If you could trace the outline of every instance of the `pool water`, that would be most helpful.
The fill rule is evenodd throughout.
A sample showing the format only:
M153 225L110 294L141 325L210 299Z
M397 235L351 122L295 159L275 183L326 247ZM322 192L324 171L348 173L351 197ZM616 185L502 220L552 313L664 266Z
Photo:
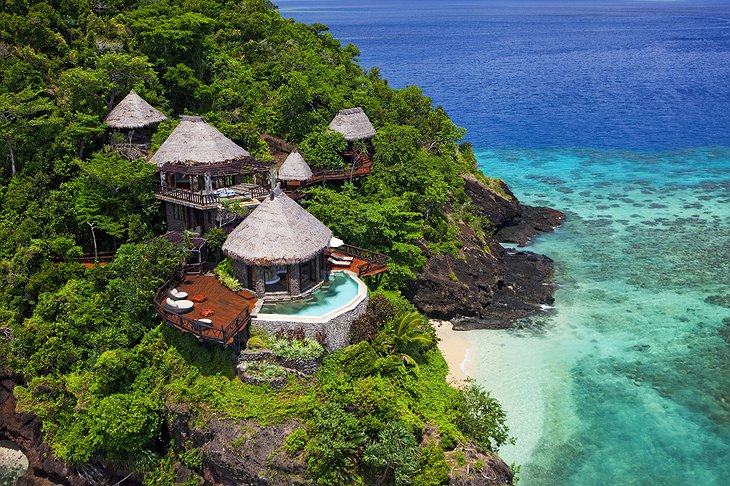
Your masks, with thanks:
M344 272L333 272L328 279L329 285L324 285L314 291L308 296L300 300L293 301L264 303L258 314L270 314L313 317L322 317L353 304L364 291L364 284L354 277Z

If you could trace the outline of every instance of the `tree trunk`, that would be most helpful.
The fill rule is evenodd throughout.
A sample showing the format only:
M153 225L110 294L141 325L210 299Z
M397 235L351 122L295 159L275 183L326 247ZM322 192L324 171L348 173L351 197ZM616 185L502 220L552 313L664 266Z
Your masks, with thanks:
M8 146L10 155L11 163L11 173L13 177L17 172L16 167L16 162L13 149L12 144L9 137L5 137L6 142Z
M95 262L98 261L98 256L97 241L95 236L94 225L93 223L87 222L90 228L92 235L93 242L94 246L94 250Z

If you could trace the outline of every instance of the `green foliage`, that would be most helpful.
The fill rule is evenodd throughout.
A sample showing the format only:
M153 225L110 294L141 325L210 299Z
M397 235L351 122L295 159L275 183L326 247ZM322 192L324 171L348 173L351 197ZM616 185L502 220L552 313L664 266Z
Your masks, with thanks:
M301 143L299 147L306 161L311 167L320 168L337 168L343 166L344 162L342 155L346 148L346 143L344 137L341 133L333 131L329 129L314 131L308 134Z
M378 331L382 329L384 325L395 317L396 311L395 307L386 296L381 293L375 294L374 292L371 296L365 313L353 322L351 329L351 343L355 344L361 341L366 340L370 341L374 338Z
M243 370L249 377L267 380L273 380L286 377L287 373L285 369L281 366L276 364L256 361L258 362L245 362L242 366Z
M273 341L271 348L275 355L290 360L310 360L318 358L323 355L325 350L321 344L314 339L308 338L303 340L293 339L281 338Z
M425 349L433 343L433 338L431 334L423 330L425 324L424 319L419 313L414 311L409 313L404 313L397 316L391 321L387 329L387 335L390 341L390 344L394 352L399 353L405 364L418 368L417 359L424 348Z
M312 419L307 424L308 433L311 438L305 449L307 454L307 470L311 478L318 484L329 485L352 484L361 484L362 480L357 471L358 467L358 459L366 437L358 420L354 415L348 413L336 404L330 403L325 403L313 411Z
M285 442L285 447L288 453L295 454L303 451L309 439L306 429L297 429L286 437Z
M449 484L449 476L450 468L446 460L443 448L438 444L432 441L428 441L425 445L420 448L418 458L419 471L415 476L413 480L414 486L437 486Z
M382 476L391 477L394 484L399 486L413 484L413 474L418 470L417 457L417 443L411 431L402 423L398 421L391 421L380 432L377 439L368 444L364 451L364 463L377 470Z
M242 283L233 275L233 269L231 259L224 259L215 268L214 272L220 281L231 290L235 292L242 290L244 288Z
M209 250L220 258L221 249L227 237L227 235L224 231L219 228L212 228L207 232L205 236Z
M462 390L456 405L460 413L459 420L459 425L466 434L474 440L477 445L486 451L497 451L503 444L514 444L514 438L510 437L505 414L501 406L497 400L490 396L489 392L484 391L482 387L471 382L467 387Z

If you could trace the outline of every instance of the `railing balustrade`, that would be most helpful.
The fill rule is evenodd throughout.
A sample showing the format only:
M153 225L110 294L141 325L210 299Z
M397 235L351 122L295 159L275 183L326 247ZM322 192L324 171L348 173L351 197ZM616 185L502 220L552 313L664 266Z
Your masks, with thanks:
M361 275L387 267L388 256L374 251L346 244L333 249L334 252L357 258L365 261L366 262L358 266L358 273Z

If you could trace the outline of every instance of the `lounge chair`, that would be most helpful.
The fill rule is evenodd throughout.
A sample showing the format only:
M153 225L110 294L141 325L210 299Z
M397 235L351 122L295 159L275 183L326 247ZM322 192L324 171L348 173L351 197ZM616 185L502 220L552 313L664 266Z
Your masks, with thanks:
M200 331L208 330L213 329L212 322L212 320L204 318L200 319L197 319L193 320L193 326L195 330Z
M342 255L335 253L331 253L330 256L332 258L343 261L352 262L354 257Z
M329 259L328 257L328 262L335 266L345 266L349 267L350 266L350 262L346 261L337 260L331 257Z
M186 313L191 311L194 307L194 302L187 300L174 300L170 298L167 298L165 304L165 308L170 311L180 314Z
M175 288L172 289L168 291L168 296L173 300L177 300L175 301L187 299L188 295L188 293L183 291L179 291Z

